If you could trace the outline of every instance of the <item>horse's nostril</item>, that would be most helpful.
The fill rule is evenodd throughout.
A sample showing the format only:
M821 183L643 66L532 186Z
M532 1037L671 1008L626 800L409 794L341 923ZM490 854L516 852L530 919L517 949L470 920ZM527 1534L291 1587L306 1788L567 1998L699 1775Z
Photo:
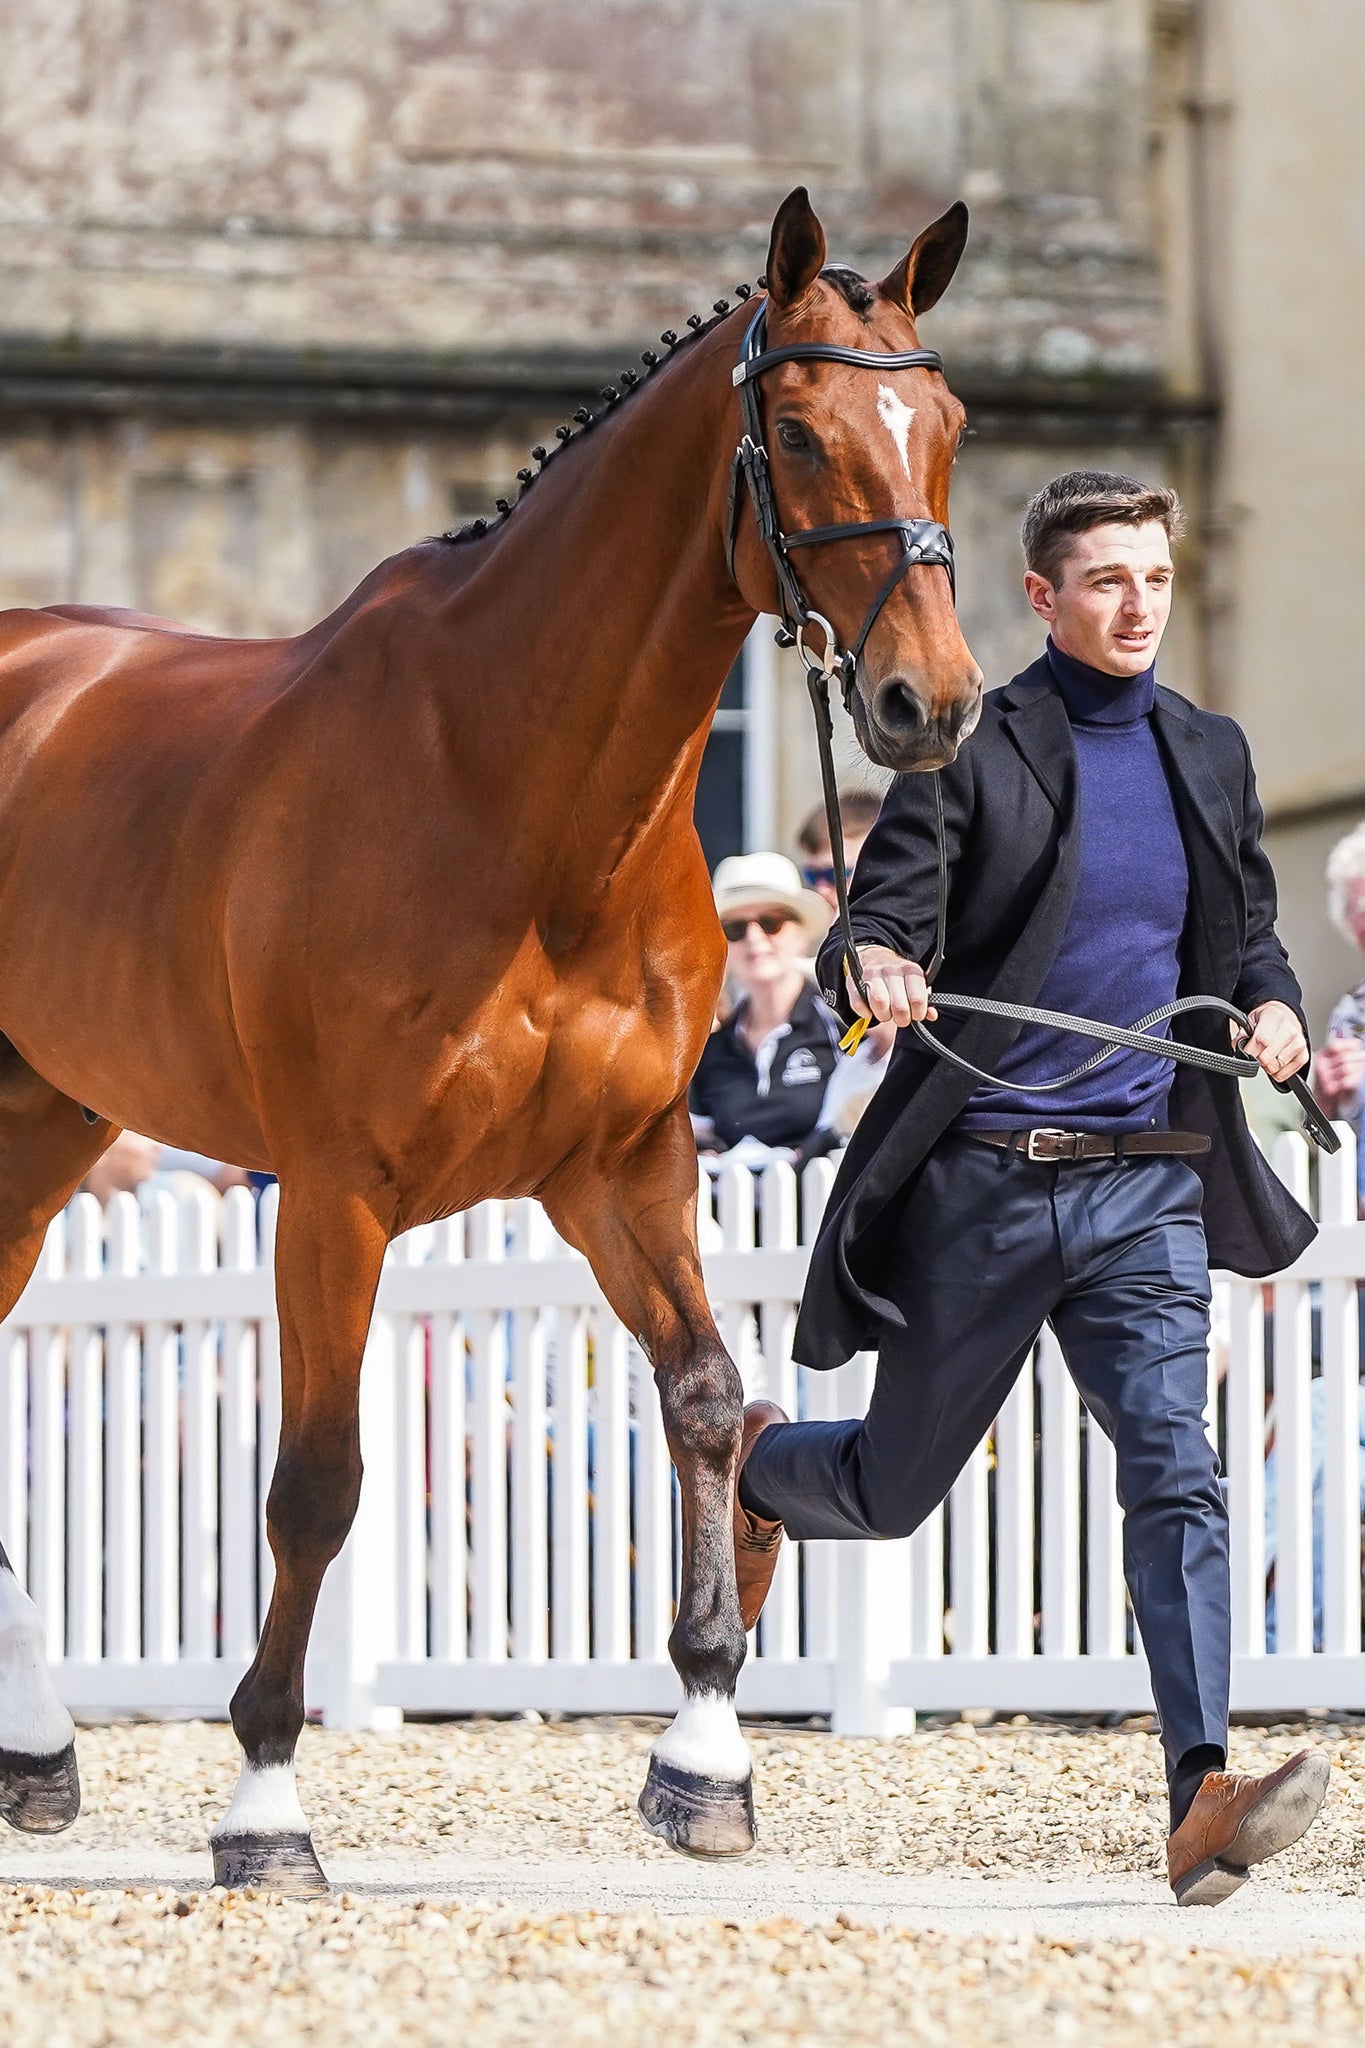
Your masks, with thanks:
M927 724L927 715L920 701L909 687L900 679L893 679L882 686L875 699L876 722L887 735L900 739L916 737Z

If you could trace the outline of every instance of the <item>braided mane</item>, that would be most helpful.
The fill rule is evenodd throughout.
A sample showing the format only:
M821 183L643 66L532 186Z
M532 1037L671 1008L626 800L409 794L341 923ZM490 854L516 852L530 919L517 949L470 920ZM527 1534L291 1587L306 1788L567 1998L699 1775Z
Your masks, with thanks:
M506 522L548 464L618 407L679 349L715 328L733 309L729 298L715 300L711 317L689 316L683 335L670 328L661 335L665 353L646 348L641 357L643 372L632 367L622 370L616 383L601 388L602 406L596 410L586 405L577 409L570 421L556 427L554 446L539 445L530 450L535 467L522 467L517 473L520 488L515 500L496 499L496 518L475 518L437 538L454 545L480 540ZM741 303L751 298L755 287L743 282L734 287L734 298ZM767 280L759 278L757 288L763 290Z

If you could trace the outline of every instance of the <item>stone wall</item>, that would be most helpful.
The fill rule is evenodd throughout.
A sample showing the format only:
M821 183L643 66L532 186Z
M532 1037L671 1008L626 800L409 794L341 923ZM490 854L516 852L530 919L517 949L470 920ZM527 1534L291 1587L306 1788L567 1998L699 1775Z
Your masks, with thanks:
M961 192L978 208L974 259L941 329L961 370L1008 377L1158 377L1161 305L1148 220L1148 0L575 0L270 0L9 0L0 95L0 329L68 348L110 343L469 353L629 344L760 267L774 204L798 180L816 192L841 255L888 264L924 220Z
M836 255L878 276L954 196L972 204L973 238L952 292L925 323L977 425L954 488L965 624L992 684L1034 655L1038 636L1018 590L1017 521L1028 494L1062 466L1116 464L1177 479L1197 515L1169 673L1195 696L1206 690L1202 514L1210 424L1187 312L1172 312L1170 212L1185 175L1173 153L1193 9L1172 0L532 0L269 0L10 0L0 91L0 602L124 602L234 633L289 633L323 614L382 555L492 502L538 439L641 345L761 269L773 208L795 182L809 183ZM786 835L818 790L804 690L792 669L780 694L774 741L779 829Z

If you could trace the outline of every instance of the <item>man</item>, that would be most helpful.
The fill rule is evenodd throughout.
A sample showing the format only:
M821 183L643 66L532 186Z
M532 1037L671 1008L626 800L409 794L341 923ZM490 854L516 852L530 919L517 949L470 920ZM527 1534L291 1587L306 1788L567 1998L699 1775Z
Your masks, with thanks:
M825 810L822 803L809 813L798 828L796 839L804 884L823 898L832 912L837 910L836 878ZM850 787L838 791L838 805L844 848L846 879L851 878L865 840L880 811L882 797L872 790Z
M1124 1051L1055 1094L1024 1091L1081 1064L1094 1042L959 1012L936 1027L964 1058L1000 1077L1003 1089L983 1088L900 1032L890 1074L851 1140L814 1252L794 1348L804 1364L830 1369L864 1346L880 1350L874 1393L864 1422L790 1424L770 1402L746 1410L735 1520L742 1610L747 1624L762 1606L783 1529L795 1537L905 1536L940 1502L999 1410L1044 1320L1051 1322L1089 1412L1115 1443L1128 1586L1158 1705L1170 1796L1168 1875L1179 1904L1216 1904L1309 1825L1326 1790L1326 1756L1308 1751L1261 1780L1225 1774L1230 1639L1227 1519L1204 1422L1210 1262L1259 1276L1292 1261L1314 1230L1249 1140L1236 1081ZM1221 995L1252 1017L1248 1052L1278 1081L1308 1058L1299 987L1274 930L1275 896L1246 742L1237 726L1155 686L1155 660L1169 610L1181 513L1175 494L1119 475L1075 471L1045 487L1024 521L1025 593L1050 635L1043 656L985 703L978 731L941 778L951 879L946 955L937 986L1129 1025L1182 992ZM854 876L853 922L873 1016L900 1024L936 1017L920 966L933 941L937 879L931 778L903 774L889 792ZM820 986L846 1018L859 1009L835 930L818 957ZM1227 1050L1224 1021L1205 1012L1182 1022L1182 1036Z

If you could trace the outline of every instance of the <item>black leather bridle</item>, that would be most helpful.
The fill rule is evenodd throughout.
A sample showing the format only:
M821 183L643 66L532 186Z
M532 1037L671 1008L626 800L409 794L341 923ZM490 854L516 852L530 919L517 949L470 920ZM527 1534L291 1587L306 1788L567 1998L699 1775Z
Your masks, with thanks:
M727 524L727 564L733 577L742 483L746 484L758 532L776 574L785 644L792 645L828 679L837 673L846 705L851 697L858 661L875 622L906 571L915 565L944 567L955 599L954 543L946 527L933 519L891 518L785 531L779 523L764 433L759 380L765 372L787 361L827 361L892 371L921 367L942 373L943 362L938 352L922 349L889 353L855 349L816 341L766 348L766 304L760 303L747 329L731 379L739 392L742 433L731 467ZM806 602L789 550L882 533L898 534L902 553L876 593L852 645L841 652L833 625ZM817 657L805 637L810 628L820 629L826 643Z
M837 673L845 705L849 707L859 659L874 624L907 570L914 566L943 567L955 603L954 541L946 527L933 519L891 518L785 531L779 521L764 434L759 380L766 371L788 361L826 361L891 371L920 367L942 373L942 356L926 349L884 353L815 341L766 348L766 303L759 303L745 334L731 380L739 392L742 434L731 465L725 555L732 579L742 497L741 484L746 485L758 533L774 569L781 611L780 645L796 647L805 665L816 724L822 783L841 924L848 946L849 974L866 1004L867 992L852 935L846 885L843 839L834 766L828 684ZM850 648L841 651L833 624L807 603L789 553L793 549L882 533L898 534L902 551L876 593ZM816 629L825 643L816 653L808 637ZM853 1044L862 1034L855 1028Z

